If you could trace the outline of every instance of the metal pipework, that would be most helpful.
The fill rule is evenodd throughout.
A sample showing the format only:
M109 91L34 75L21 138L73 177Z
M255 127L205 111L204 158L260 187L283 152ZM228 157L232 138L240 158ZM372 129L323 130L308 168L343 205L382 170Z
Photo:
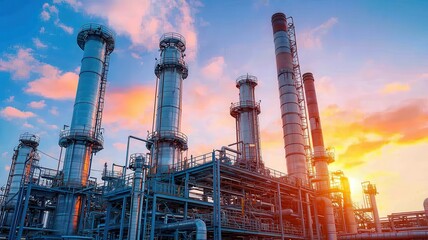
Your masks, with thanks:
M426 219L428 220L428 198L426 198L423 203L424 210Z
M337 235L335 223L334 212L332 203L330 199L326 197L317 197L317 201L320 207L320 209L324 216L324 223L326 234L326 239L329 240L335 240L337 239Z
M190 230L195 229L196 233L196 240L206 240L207 238L207 230L205 222L200 219L197 219L193 220L186 220L179 222L171 223L155 227L157 228L157 229L165 231L180 230Z
M155 73L158 79L157 100L156 102L155 131L149 134L148 139L151 142L146 145L151 152L152 158L152 168L158 173L166 173L172 165L181 162L182 155L182 151L187 150L187 138L184 134L180 132L181 128L182 96L182 85L183 79L187 78L188 74L188 68L184 60L185 42L184 37L176 33L166 33L161 37L159 45L160 51L160 58L157 62L155 68Z
M286 16L282 13L277 13L272 16L272 24L276 58L277 71L279 90L282 121L283 135L284 140L288 175L292 178L298 179L304 183L307 183L307 169L304 139L303 135L301 115L298 99L298 93L295 82L293 70L293 58L290 46L290 40L287 31L287 23Z
M101 120L109 60L109 56L113 51L115 44L113 32L101 25L97 24L83 25L77 37L77 42L80 48L84 51L81 66L71 125L69 130L63 130L60 134L59 145L66 148L63 170L63 181L64 187L71 188L81 188L87 186L90 170L92 155L103 148L103 139L101 125ZM58 199L58 204L55 223L57 230L64 234L73 234L77 232L77 226L80 213L81 201L81 197L75 196L61 195Z
M141 229L142 225L141 222L143 211L144 192L146 177L146 171L144 170L148 168L145 158L142 154L131 154L131 159L129 167L130 169L134 170L134 174L132 192L132 198L130 212L129 229L128 233L129 239L140 239L141 233Z
M36 135L28 133L25 133L19 136L19 145L15 150L12 158L12 162L6 187L5 192L6 201L4 202L7 213L7 217L5 221L5 226L10 226L12 223L15 210L14 210L18 202L18 194L22 186L30 181L32 175L34 170L34 166L38 164L40 158L37 152L37 148L41 139Z
M379 215L378 210L376 199L376 194L378 194L377 189L375 184L371 184L370 182L363 182L362 184L363 188L363 192L369 196L369 203L371 207L376 231L377 233L381 233L382 231L382 229Z
M242 153L243 164L253 170L259 169L262 164L261 159L260 146L259 127L258 114L260 114L260 103L255 101L255 86L257 86L257 78L248 74L239 77L236 81L236 86L239 90L239 102L233 103L230 108L230 113L236 120L236 128L237 142L242 143L238 145L238 151Z

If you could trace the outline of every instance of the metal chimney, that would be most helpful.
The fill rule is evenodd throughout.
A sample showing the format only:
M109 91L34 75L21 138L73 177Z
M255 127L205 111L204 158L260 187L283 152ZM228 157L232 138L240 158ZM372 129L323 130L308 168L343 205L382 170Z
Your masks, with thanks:
M61 131L59 141L59 145L66 148L63 170L63 184L65 188L79 189L87 186L90 170L92 155L93 154L103 149L103 140L101 122L109 61L109 56L113 51L115 44L113 32L101 25L97 24L87 24L82 27L77 37L77 42L80 48L84 50L79 78L78 87L74 107L72 121L69 129ZM59 196L55 224L57 230L64 234L72 234L76 233L82 204L82 196L78 196L74 194L68 194Z
M187 150L187 136L180 132L181 128L182 96L182 85L183 79L187 78L188 74L188 68L184 60L186 46L184 37L177 33L166 33L160 39L159 47L160 49L160 57L155 66L155 73L158 79L155 121L155 130L149 134L147 147L151 152L153 173L155 172L159 174L168 172L171 167L177 166L181 161L183 151Z
M272 24L275 48L277 71L280 99L281 112L283 129L283 136L285 145L285 149L288 174L291 178L295 178L300 179L303 183L307 183L307 171L305 147L302 127L301 112L298 100L298 91L296 87L295 78L293 70L293 58L290 46L290 40L287 31L287 23L286 16L282 13L277 13L272 16Z
M34 171L34 167L32 166L37 166L40 158L37 152L37 148L39 144L40 138L36 135L28 133L25 133L19 136L19 145L15 148L9 173L7 184L5 190L5 203L4 210L5 208L4 225L9 226L13 225L15 220L14 218L15 214L15 210L21 203L23 196L19 195L20 189L23 185L28 183L31 178Z
M260 147L259 128L258 114L260 114L260 103L255 101L255 86L257 86L257 78L248 74L239 77L236 81L236 87L239 88L239 102L233 103L230 108L230 113L236 120L236 131L238 147L238 151L242 153L242 161L238 163L244 165L247 169L256 170L263 166L261 159Z
M317 190L324 195L328 195L330 187L328 165L333 159L327 155L324 145L321 123L314 82L314 78L312 73L304 73L303 76L303 80L305 92L308 114L310 125L312 139L313 151L313 157L315 168L316 174L315 178Z

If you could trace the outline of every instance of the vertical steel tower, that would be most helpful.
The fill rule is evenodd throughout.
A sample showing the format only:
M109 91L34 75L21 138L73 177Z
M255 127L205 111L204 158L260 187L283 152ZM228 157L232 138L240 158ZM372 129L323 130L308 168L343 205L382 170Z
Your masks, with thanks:
M312 73L304 73L303 76L303 80L304 86L309 119L311 131L312 141L313 148L314 154L313 158L315 167L316 175L315 177L317 189L320 193L324 195L328 195L330 186L329 179L329 174L328 165L333 159L327 155L325 148L324 143L321 124L314 82L314 78Z
M238 151L242 153L242 160L241 164L245 165L247 169L254 170L258 170L263 165L261 161L260 147L259 128L258 114L260 114L260 103L255 101L255 86L257 86L257 78L248 74L239 77L236 81L236 87L239 88L239 102L233 103L230 108L230 113L236 120L237 139L238 145Z
M59 141L59 145L66 148L66 152L63 169L63 187L69 189L79 189L87 187L91 164L93 154L103 149L103 140L101 124L102 115L109 60L109 56L112 52L115 44L113 32L101 25L95 24L89 24L83 26L77 37L77 42L79 46L84 52L82 60L77 92L74 107L72 121L69 129L61 131ZM56 213L56 227L62 234L75 234L78 229L78 222L83 202L82 196L74 194L59 195Z
M4 203L4 212L2 211L5 215L0 220L4 221L2 225L9 226L16 224L15 214L14 214L21 203L23 196L20 194L22 186L30 181L34 170L33 166L37 166L40 158L37 152L37 148L39 144L40 138L34 134L24 133L19 137L19 145L14 150L14 154L12 158L12 162L6 187L5 192L6 199Z
M277 13L272 16L272 24L275 48L278 81L279 87L281 111L286 158L288 174L291 178L295 178L300 180L304 183L307 183L307 178L308 174L306 160L305 144L302 125L301 112L299 101L298 91L296 87L295 77L293 66L293 57L290 44L290 40L287 31L287 23L286 16L282 13Z
M158 83L156 103L155 128L154 132L149 134L147 148L151 151L152 157L152 165L153 171L159 174L167 173L170 167L181 162L182 152L187 150L187 136L180 132L181 126L182 98L182 85L183 79L187 78L188 74L188 68L184 60L186 46L184 37L176 33L165 33L160 40L159 47L161 52L160 57L155 66L155 73L158 79Z

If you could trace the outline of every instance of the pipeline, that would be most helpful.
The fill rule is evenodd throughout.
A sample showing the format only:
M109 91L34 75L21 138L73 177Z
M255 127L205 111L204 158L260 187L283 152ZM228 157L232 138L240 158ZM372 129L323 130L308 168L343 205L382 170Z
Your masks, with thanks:
M407 231L403 232L397 232L375 233L368 233L352 235L344 235L339 237L339 240L369 240L398 239L428 239L428 231Z
M188 230L195 229L196 231L196 240L207 240L207 230L205 222L200 219L195 219L197 220L187 220L179 222L171 223L163 225L157 227L158 230Z
M330 199L326 197L319 197L318 196L317 201L322 203L321 204L323 210L325 221L324 219L325 222L324 227L325 225L326 235L328 240L335 240L337 239L336 226L335 227L334 213L332 203Z

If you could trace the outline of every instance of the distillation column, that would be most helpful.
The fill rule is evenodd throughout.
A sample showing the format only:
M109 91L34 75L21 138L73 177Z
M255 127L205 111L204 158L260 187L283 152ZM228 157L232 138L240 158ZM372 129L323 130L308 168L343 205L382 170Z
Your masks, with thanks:
M152 173L162 174L167 173L171 167L176 166L181 163L182 152L187 150L187 137L181 131L182 93L182 87L183 79L187 78L188 74L188 68L184 61L185 41L184 37L176 33L165 33L160 40L159 47L161 52L160 57L155 66L155 73L158 79L158 84L156 104L155 131L149 134L147 148L151 151L152 159Z
M282 13L277 13L272 16L272 24L275 48L278 81L279 87L280 100L282 121L283 135L285 146L286 160L288 175L292 178L298 179L306 184L308 175L306 161L306 157L300 109L298 99L298 93L295 82L293 70L293 58L290 46L290 40L287 31L287 23L286 16Z
M14 215L16 208L20 206L22 200L20 194L20 189L31 180L32 175L34 170L34 166L37 166L40 158L37 152L37 148L39 144L40 138L36 135L28 133L25 133L20 136L19 141L20 142L17 148L15 148L14 153L7 183L5 191L5 197L4 216L4 220L0 219L4 221L2 225L7 226L11 226L15 220Z
M63 170L63 187L67 189L77 190L87 187L92 157L93 154L103 149L103 139L101 125L101 121L109 60L109 56L112 52L114 48L114 34L104 26L96 24L89 24L83 26L77 37L77 42L80 48L84 51L81 63L81 67L73 113L72 121L69 129L61 131L59 141L59 145L66 148ZM55 227L60 233L69 235L76 234L78 230L78 223L83 201L82 196L74 194L59 195L56 213Z
M230 108L230 113L236 120L237 141L238 145L238 151L242 153L242 158L243 162L239 163L252 170L258 170L264 166L261 160L259 126L258 116L260 113L260 103L255 101L255 86L257 86L257 78L248 74L239 77L236 81L236 86L239 90L239 102L233 103Z

